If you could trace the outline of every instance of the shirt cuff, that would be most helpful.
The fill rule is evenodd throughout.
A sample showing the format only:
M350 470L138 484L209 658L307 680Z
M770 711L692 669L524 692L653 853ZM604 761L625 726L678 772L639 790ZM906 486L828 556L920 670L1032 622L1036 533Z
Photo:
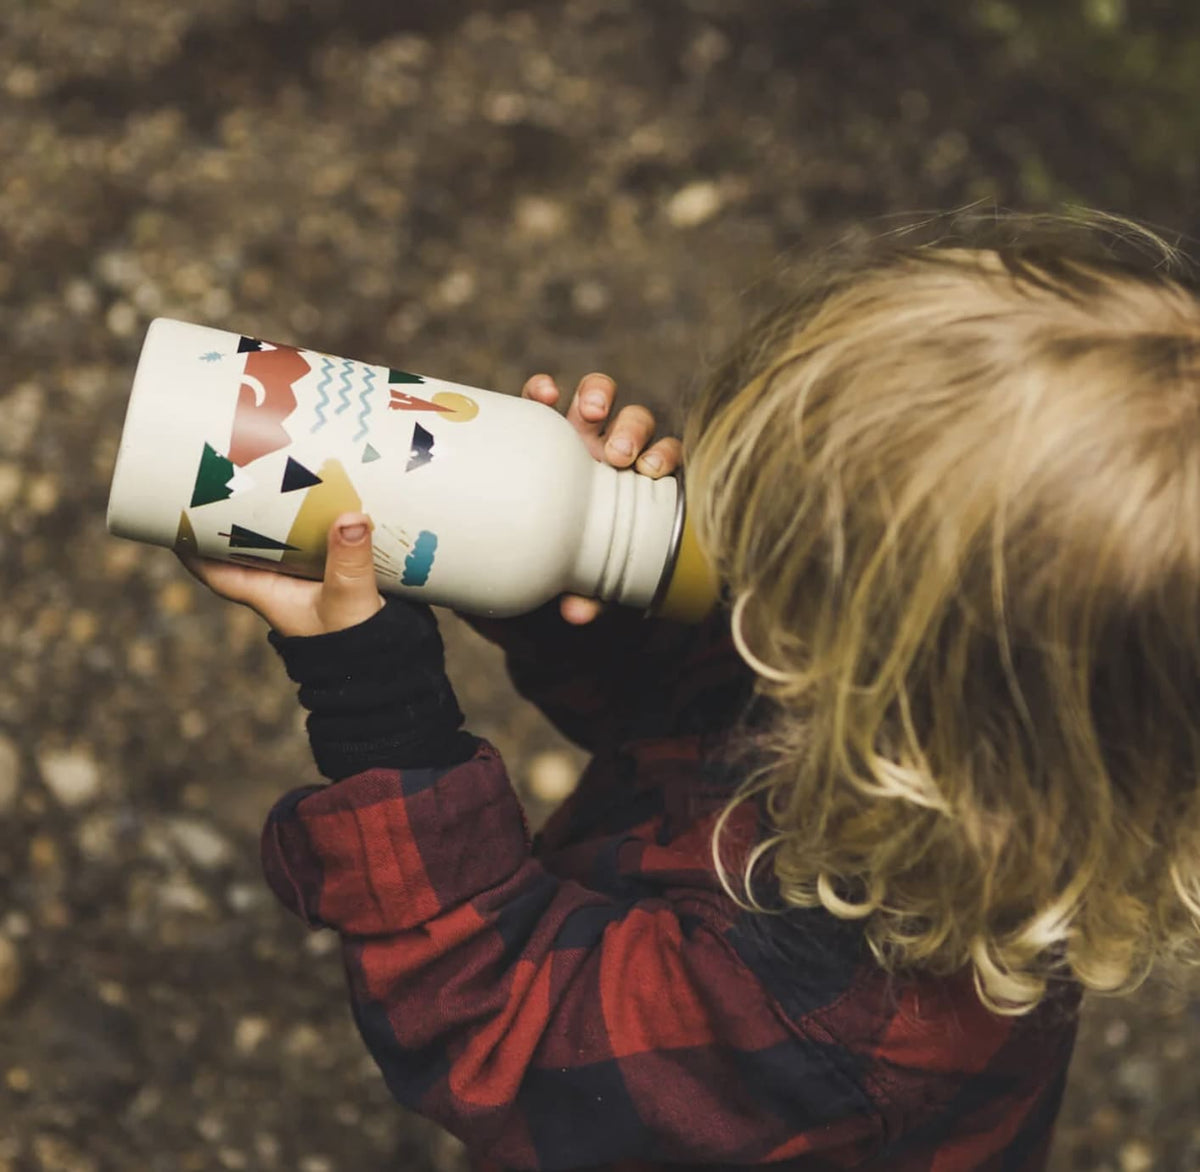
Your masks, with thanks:
M382 609L362 624L317 636L283 636L272 629L267 639L281 657L289 677L299 685L299 702L308 710L307 729L317 767L323 775L336 781L374 767L406 769L459 764L474 755L478 741L460 730L464 718L445 672L443 647L435 618L429 607L389 598Z

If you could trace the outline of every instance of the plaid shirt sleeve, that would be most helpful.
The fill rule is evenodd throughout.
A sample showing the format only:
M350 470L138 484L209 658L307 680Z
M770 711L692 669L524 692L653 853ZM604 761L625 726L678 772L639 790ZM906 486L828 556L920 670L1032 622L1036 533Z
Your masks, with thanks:
M379 723L356 736L344 710L333 747L324 743L327 698L356 688L340 648L356 641L372 645L378 662L432 664L428 627L404 632L405 615L391 604L343 641L325 636L323 665L304 660L312 641L274 640L314 710L309 727L318 755L337 773L340 754L357 741L376 748L349 750L360 770L327 787L299 789L278 802L263 832L263 859L268 882L282 901L311 926L330 926L341 934L355 1019L395 1098L457 1133L473 1151L514 1170L583 1167L624 1160L752 1164L826 1150L839 1168L876 1147L880 1123L835 1040L816 1026L805 1030L787 1019L726 938L727 916L707 863L708 823L666 845L635 831L613 841L612 850L639 856L638 872L660 874L661 881L599 890L553 875L533 856L521 808L493 747L456 733L457 707L442 700L425 713L426 729L391 733L391 747L380 744ZM441 764L428 754L447 751L459 760ZM405 637L427 646L404 648Z

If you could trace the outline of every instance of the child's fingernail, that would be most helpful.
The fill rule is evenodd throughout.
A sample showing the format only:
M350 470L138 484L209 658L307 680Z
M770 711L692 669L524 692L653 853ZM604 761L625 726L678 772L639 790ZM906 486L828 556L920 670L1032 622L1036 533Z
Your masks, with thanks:
M624 458L631 457L634 453L634 449L631 442L627 437L619 436L611 439L608 444L609 449L616 454Z
M650 453L643 456L639 462L644 468L652 472L657 472L661 470L663 466L663 461L660 455L656 453Z
M340 533L342 540L349 544L355 544L361 542L365 537L368 531L367 524L357 523L349 525L340 528Z
M593 410L607 410L607 400L603 393L597 392L592 392L585 395L583 401L586 406Z

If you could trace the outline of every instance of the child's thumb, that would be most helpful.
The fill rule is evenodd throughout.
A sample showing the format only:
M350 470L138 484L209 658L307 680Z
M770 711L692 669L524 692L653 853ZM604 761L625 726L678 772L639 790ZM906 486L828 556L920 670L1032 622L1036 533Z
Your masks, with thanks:
M345 514L337 519L331 528L328 537L323 585L317 607L318 614L326 631L333 631L356 625L373 616L384 605L376 583L371 534L372 526L368 517L362 514Z

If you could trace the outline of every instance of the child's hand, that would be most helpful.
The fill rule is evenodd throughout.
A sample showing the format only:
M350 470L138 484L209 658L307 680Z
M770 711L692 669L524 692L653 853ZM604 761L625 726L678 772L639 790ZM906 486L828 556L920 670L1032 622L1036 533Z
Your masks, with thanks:
M595 458L618 468L635 467L638 472L655 479L674 472L681 460L682 444L676 437L665 437L651 443L657 425L653 415L645 406L631 405L622 408L610 425L606 426L616 395L616 383L602 372L584 376L577 387L566 417L583 438L588 449ZM603 604L596 600L565 594L561 601L561 613L566 621L578 625L590 622L602 612ZM522 389L522 397L554 406L558 401L561 393L549 375L539 374L531 377Z
M385 605L376 585L369 517L352 512L339 517L329 531L324 579L317 582L244 566L185 555L178 555L189 572L220 596L251 607L282 636L307 636L323 634L354 626L372 617Z

